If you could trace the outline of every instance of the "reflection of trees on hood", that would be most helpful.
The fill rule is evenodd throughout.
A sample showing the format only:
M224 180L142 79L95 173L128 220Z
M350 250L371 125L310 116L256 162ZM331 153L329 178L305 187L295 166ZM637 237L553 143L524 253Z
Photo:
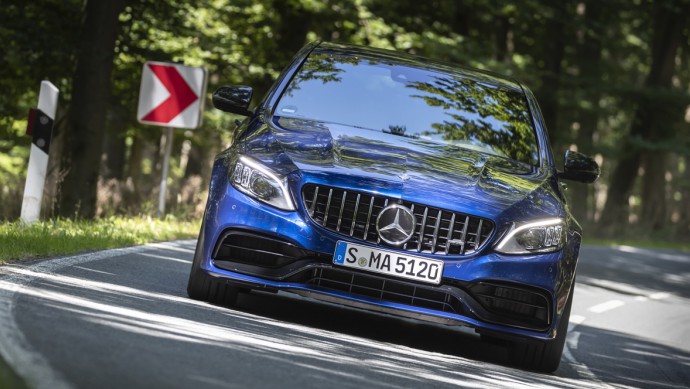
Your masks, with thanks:
M450 120L432 124L433 131L428 131L425 135L441 134L446 141L464 141L491 148L495 153L523 162L534 163L537 159L537 154L535 134L531 126L528 108L523 93L480 83L475 81L458 77L443 77L437 76L433 82L414 81L407 86L426 93L413 95L411 97L421 98L430 106L444 109ZM491 122L500 122L501 126L492 125Z

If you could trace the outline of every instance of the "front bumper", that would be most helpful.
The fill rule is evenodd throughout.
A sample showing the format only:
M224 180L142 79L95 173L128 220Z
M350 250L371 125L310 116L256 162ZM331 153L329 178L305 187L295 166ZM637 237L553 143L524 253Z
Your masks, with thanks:
M434 286L337 267L331 263L336 241L344 238L309 222L304 209L288 213L265 205L226 185L222 190L211 194L196 255L202 269L211 275L245 288L273 291L282 290L313 298L355 307L450 325L473 326L477 331L513 337L552 340L560 317L559 301L567 301L567 293L563 297L564 277L572 272L563 269L565 251L551 254L528 256L502 256L487 250L467 257L446 257L442 285Z

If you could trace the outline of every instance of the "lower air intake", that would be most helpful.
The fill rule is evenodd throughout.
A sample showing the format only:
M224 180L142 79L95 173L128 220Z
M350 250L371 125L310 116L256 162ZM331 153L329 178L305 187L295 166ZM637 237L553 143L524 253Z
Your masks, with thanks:
M321 288L339 291L372 298L451 313L462 313L460 299L447 291L437 287L423 286L407 282L381 278L376 276L362 274L345 270L330 268L313 269L308 283Z

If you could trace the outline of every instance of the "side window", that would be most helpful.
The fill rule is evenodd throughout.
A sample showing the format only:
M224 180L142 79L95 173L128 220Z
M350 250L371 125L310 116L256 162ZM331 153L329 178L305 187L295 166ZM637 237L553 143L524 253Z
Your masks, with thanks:
M541 161L553 166L553 156L551 150L547 129L540 109L537 100L531 91L527 88L523 86L528 103L530 109L534 127L537 133L540 151L539 152Z

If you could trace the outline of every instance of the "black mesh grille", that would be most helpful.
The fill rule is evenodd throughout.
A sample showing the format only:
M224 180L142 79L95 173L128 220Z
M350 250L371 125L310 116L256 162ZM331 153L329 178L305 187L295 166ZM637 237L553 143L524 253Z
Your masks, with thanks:
M458 297L438 287L422 286L411 283L395 280L333 268L320 268L313 270L308 283L326 289L336 290L373 298L441 311L459 314L463 313L460 301Z
M490 220L415 203L332 187L309 184L304 186L302 192L304 204L311 218L318 224L330 230L358 239L377 244L381 243L376 230L376 220L379 212L390 203L399 203L411 209L415 215L417 223L417 230L414 235L402 248L406 251L453 255L462 255L474 253L483 247L492 233L494 226Z
M469 287L472 294L487 311L495 316L486 318L511 325L517 325L528 328L541 329L545 328L550 324L551 312L548 297L542 292L515 285L480 282Z

